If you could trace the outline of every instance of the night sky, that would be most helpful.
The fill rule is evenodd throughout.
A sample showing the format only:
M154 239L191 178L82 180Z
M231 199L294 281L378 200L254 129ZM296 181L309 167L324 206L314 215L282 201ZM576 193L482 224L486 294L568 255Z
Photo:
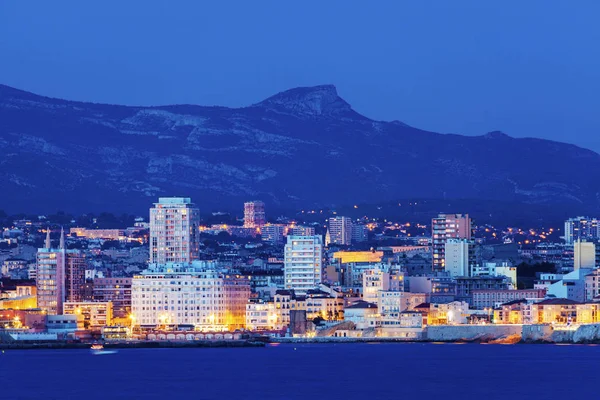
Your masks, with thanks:
M402 121L410 125L434 131L478 135L497 129L515 137L533 136L568 142L600 151L600 50L599 1L512 0L508 1L330 1L246 1L154 1L150 0L60 1L0 1L0 83L54 97L97 102L148 105L179 103L236 106L249 105L290 87L335 83L339 92L358 112L375 119Z

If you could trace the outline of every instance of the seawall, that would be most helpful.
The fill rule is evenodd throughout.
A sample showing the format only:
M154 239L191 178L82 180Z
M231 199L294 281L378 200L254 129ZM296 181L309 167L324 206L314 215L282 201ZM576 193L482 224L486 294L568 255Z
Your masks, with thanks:
M431 326L427 327L425 335L428 341L437 342L475 341L481 341L483 342L506 339L516 335L521 335L522 328L521 325L443 325L439 326Z

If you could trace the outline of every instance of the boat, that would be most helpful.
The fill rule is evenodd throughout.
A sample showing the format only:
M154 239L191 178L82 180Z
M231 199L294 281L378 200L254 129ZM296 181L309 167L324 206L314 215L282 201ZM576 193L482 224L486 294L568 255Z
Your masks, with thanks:
M102 344L94 344L90 349L93 355L104 355L113 354L117 353L117 350L105 350Z

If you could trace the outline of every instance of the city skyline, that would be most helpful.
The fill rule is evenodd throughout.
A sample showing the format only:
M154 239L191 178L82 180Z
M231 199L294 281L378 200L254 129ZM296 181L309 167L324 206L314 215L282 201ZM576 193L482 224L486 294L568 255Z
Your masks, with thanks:
M99 2L0 1L0 356L3 400L34 398L110 399L227 398L278 400L345 399L349 400L428 399L593 399L599 396L595 383L600 335L600 106L599 2L545 0L489 2L478 0L382 1L286 1L106 0Z

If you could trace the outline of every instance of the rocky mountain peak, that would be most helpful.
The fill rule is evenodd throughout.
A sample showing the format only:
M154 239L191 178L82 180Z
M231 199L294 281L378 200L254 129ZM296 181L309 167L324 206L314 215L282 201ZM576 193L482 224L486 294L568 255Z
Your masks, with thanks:
M338 95L335 85L321 85L319 86L295 88L278 93L255 105L256 106L283 112L305 116L327 116L340 115L345 113L352 112L351 106Z

